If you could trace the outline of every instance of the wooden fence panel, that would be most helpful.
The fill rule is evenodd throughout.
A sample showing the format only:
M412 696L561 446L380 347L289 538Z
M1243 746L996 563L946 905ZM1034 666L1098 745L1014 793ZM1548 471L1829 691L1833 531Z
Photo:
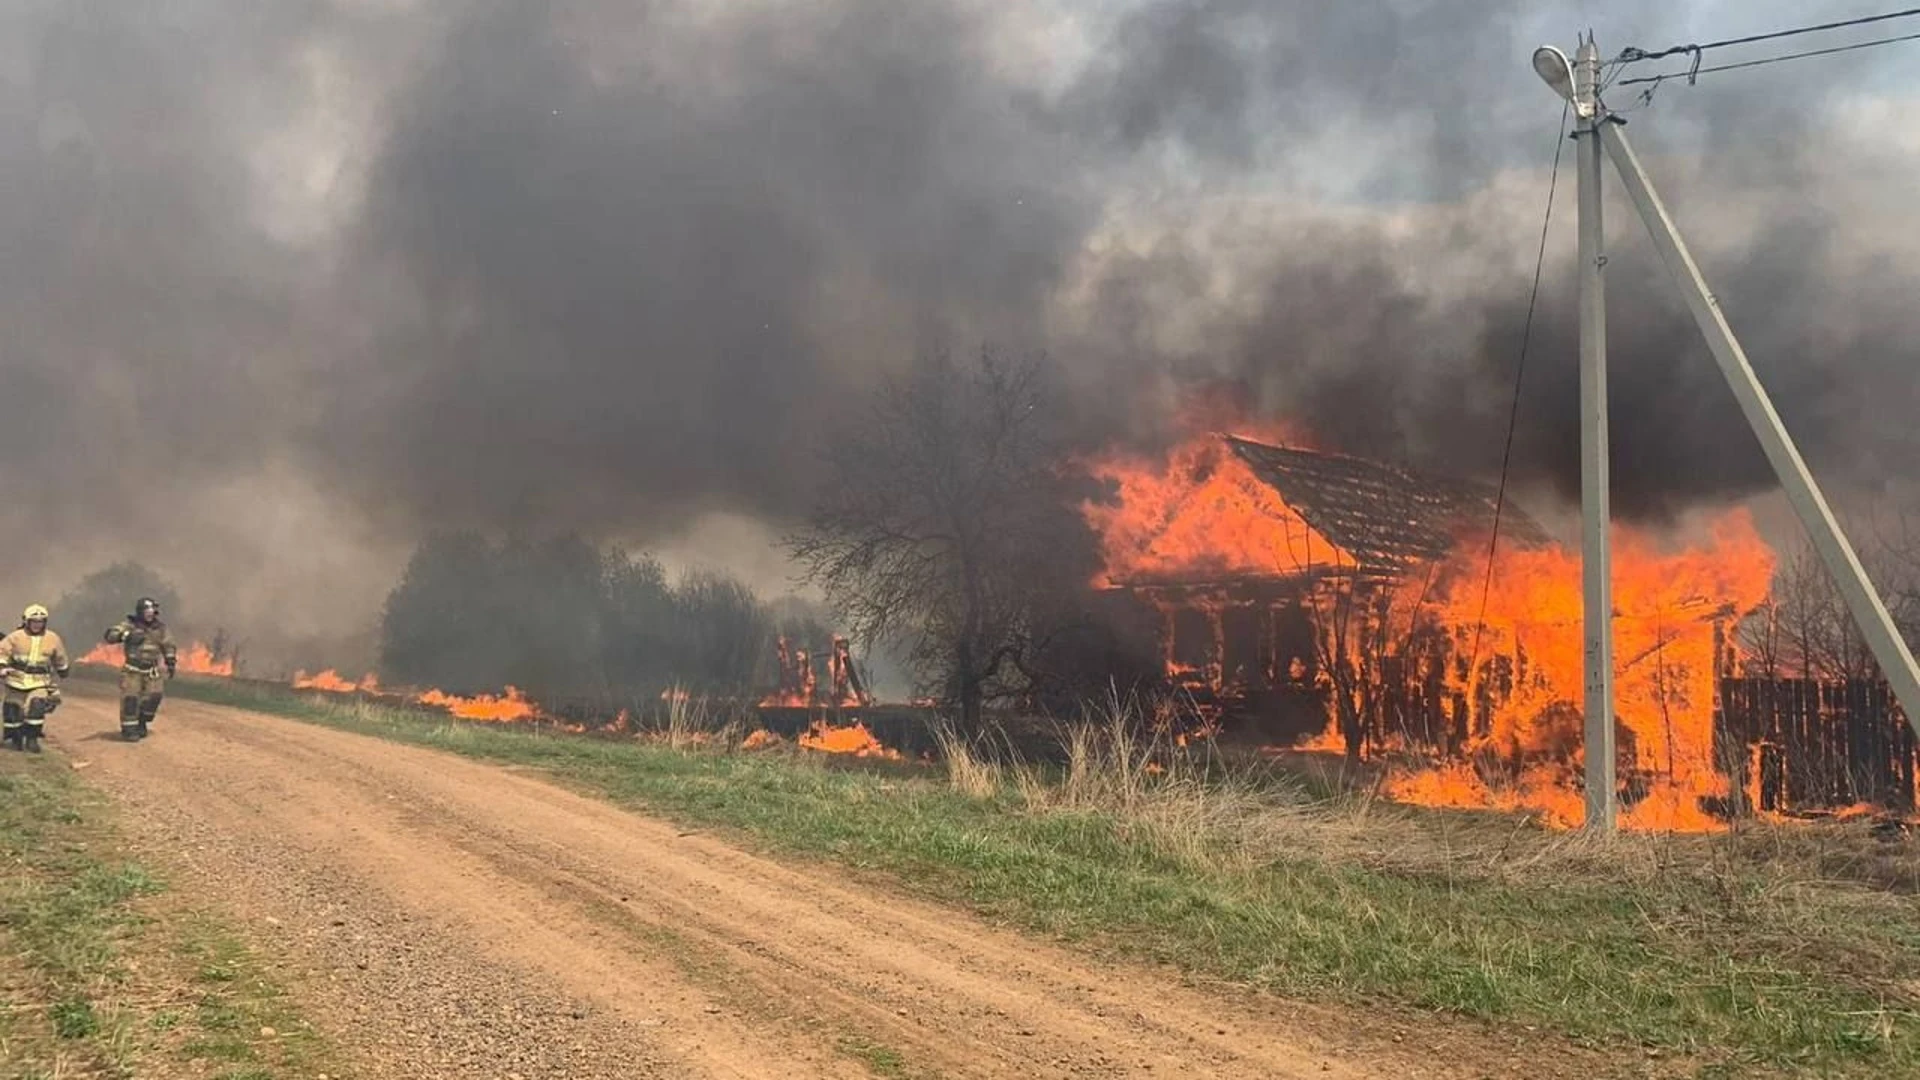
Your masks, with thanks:
M1836 680L1725 678L1720 681L1715 713L1716 756L1737 792L1733 805L1750 810L1787 813L1829 811L1861 803L1908 812L1916 806L1916 779L1920 774L1917 740L1885 684L1876 680Z

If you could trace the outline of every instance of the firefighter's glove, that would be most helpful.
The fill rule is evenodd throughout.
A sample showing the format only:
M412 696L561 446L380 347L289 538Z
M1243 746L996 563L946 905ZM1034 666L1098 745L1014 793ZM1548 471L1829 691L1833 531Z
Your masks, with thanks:
M173 658L168 658L165 662L169 678L173 677L176 671L177 661Z

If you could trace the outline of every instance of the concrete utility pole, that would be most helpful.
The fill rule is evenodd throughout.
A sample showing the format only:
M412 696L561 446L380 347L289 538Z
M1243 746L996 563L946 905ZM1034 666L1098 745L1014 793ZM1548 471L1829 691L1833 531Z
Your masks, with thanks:
M1586 742L1589 826L1613 828L1614 744L1611 717L1611 628L1595 632L1597 610L1612 615L1606 568L1607 453L1605 404L1603 267L1599 154L1603 144L1756 437L1911 725L1920 735L1920 669L1777 413L1625 133L1623 120L1609 115L1597 97L1598 49L1589 37L1571 62L1557 48L1541 47L1532 58L1536 72L1571 104L1578 119L1581 289L1583 501L1585 510ZM1597 708L1606 719L1603 735L1596 730ZM1606 670L1596 674L1595 663L1603 656Z
M1545 47L1534 54L1535 71L1573 105L1577 151L1580 368L1580 424L1583 524L1582 538L1586 826L1609 831L1616 827L1616 747L1613 701L1613 657L1610 555L1610 475L1607 391L1602 164L1600 129L1606 121L1598 99L1599 57L1597 46L1590 38L1580 46L1571 64L1560 51Z

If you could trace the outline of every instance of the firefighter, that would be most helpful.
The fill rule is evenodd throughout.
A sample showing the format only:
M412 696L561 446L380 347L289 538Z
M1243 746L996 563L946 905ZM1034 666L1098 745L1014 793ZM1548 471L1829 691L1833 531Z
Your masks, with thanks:
M123 646L124 662L120 680L121 709L120 720L122 737L129 741L137 741L146 737L162 701L166 679L173 677L177 662L176 648L161 618L158 602L145 596L136 602L134 614L105 632L104 641Z
M40 753L45 718L52 713L60 701L55 677L63 679L69 674L70 660L62 639L48 625L50 616L47 607L36 603L25 608L20 627L0 639L0 680L4 680L4 697L0 701L0 726L4 731L4 742L11 749Z

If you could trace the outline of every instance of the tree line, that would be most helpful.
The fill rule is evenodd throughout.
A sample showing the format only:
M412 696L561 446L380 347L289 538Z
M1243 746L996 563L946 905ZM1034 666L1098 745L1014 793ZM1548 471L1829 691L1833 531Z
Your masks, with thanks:
M740 693L765 684L773 677L773 638L783 633L810 643L827 641L828 630L814 618L777 615L742 582L722 573L696 570L672 579L654 558L596 545L577 535L497 541L469 532L432 535L419 545L382 611L380 645L381 677L397 684L431 686L462 694L489 692L511 684L551 707L574 705L603 710L650 705L671 685L700 693Z

